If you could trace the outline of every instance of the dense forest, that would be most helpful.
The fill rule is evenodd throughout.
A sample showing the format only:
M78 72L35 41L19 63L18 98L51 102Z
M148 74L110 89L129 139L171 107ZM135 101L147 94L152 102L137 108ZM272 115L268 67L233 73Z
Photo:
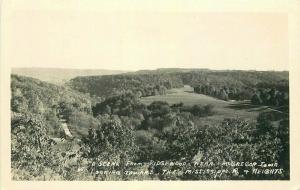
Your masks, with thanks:
M184 72L177 70L160 69L155 72L146 73L146 70L140 74L136 73L119 75L76 77L69 82L70 87L84 93L88 93L93 96L102 97L106 97L114 94L118 94L130 91L139 94L142 96L151 96L159 94L165 94L166 89L181 87L186 84L194 87L196 93L200 93L216 97L225 100L242 100L251 99L255 93L258 97L263 94L263 90L275 90L272 96L276 94L282 98L288 98L288 72L277 72L267 71L263 72L247 71L216 71L204 70ZM286 100L279 100L278 105L281 102L288 101Z
M69 82L69 86L73 89L77 90L84 93L88 93L93 96L102 97L109 97L107 96L122 94L129 91L139 94L141 96L151 96L159 94L165 94L166 89L174 88L183 86L182 80L175 75L161 74L163 75L153 74L143 74L141 75L113 75L101 76L81 77L77 77L73 79Z
M214 180L289 179L289 105L288 72L225 71L164 69L155 71L145 71L116 75L76 77L64 85L58 86L32 78L15 75L11 75L11 116L11 155L13 179L18 180ZM141 98L151 96L167 94L170 89L183 87L185 84L193 87L194 93L207 95L224 100L247 101L254 106L267 106L280 111L261 111L255 120L245 120L234 116L206 125L199 124L200 120L218 115L218 111L213 104L201 104L187 105L182 102L175 104L170 104L164 101L154 101L148 105L141 102ZM264 168L258 168L262 171L259 176L254 172L241 175L237 175L250 167L245 165L238 168L232 164L237 161L256 163L262 162L275 164L282 170L274 175L266 175ZM156 161L161 161L166 164L157 164ZM207 163L202 165L198 163Z

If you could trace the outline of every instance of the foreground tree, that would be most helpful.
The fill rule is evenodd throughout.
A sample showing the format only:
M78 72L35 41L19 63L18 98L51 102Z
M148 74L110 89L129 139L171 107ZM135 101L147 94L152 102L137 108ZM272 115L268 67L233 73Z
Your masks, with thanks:
M55 173L58 172L58 168L59 164L57 154L53 151L51 147L51 143L53 143L46 133L45 123L41 117L37 115L29 114L31 115L26 115L14 116L14 114L12 118L11 139L11 157L12 167L15 179L26 180L30 180L34 179L41 180L50 179L56 175Z
M118 163L119 166L116 169L120 170L121 172L125 170L125 163L131 159L135 152L134 137L132 129L128 127L122 125L121 121L118 117L113 115L109 117L103 118L97 128L91 128L87 136L83 137L82 141L81 150L83 154L83 157L87 159L88 163L88 169L92 176L93 175L96 181L99 177L96 171L103 169L99 164L99 163L104 161ZM105 178L105 176L101 176L103 181Z

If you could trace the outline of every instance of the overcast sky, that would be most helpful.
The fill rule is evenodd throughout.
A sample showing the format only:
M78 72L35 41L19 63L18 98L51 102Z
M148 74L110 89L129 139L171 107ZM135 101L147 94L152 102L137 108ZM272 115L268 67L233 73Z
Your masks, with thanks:
M217 13L144 11L107 11L95 10L91 11L46 9L48 10L29 10L15 11L9 21L9 35L7 40L11 51L11 63L13 67L41 67L99 69L130 70L165 68L172 68L176 67L187 68L234 69L277 70L288 70L288 36L287 15L282 13Z

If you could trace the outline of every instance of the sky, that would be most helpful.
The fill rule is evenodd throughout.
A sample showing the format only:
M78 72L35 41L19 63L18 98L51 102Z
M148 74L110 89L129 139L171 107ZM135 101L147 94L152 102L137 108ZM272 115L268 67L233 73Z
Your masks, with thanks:
M224 12L172 11L150 10L143 11L135 10L119 10L103 11L96 9L90 11L77 9L55 9L48 8L43 10L39 9L23 9L12 12L7 24L9 33L6 40L9 45L7 52L11 55L10 60L12 67L37 67L120 70L134 70L164 68L198 68L221 69L264 70L288 70L288 18L286 13Z

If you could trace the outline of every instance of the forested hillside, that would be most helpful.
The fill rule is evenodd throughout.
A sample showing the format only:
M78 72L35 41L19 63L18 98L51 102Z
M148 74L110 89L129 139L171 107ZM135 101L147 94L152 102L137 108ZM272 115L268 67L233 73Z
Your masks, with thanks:
M159 94L165 94L166 90L187 85L194 87L196 93L200 93L226 100L251 100L254 95L260 96L261 92L257 91L263 88L275 88L280 91L280 99L288 98L288 72L257 71L222 71L200 70L191 71L186 69L158 69L160 70L148 71L141 71L134 73L123 75L95 76L89 77L77 77L71 80L69 84L70 87L84 93L88 93L93 96L100 97L106 97L112 95L121 94L127 91L130 91L139 94L142 96L151 96ZM288 100L278 100L283 102Z
M12 103L12 111L22 113L30 112L35 113L41 114L51 109L55 106L58 106L59 103L64 102L72 105L80 110L84 110L88 112L91 106L91 102L88 96L74 91L73 90L63 86L59 86L45 82L43 82L37 79L22 76L12 75L11 78Z
M32 77L43 81L48 82L55 84L61 85L73 78L79 76L87 76L106 75L119 74L127 72L127 71L114 70L94 69L77 69L57 68L12 68L12 74L14 74L23 76Z
M160 94L164 94L167 89L179 87L183 87L182 80L175 75L177 74L148 74L134 75L136 74L131 75L127 74L128 75L117 75L101 76L81 77L77 77L71 80L68 84L70 87L81 92L88 93L93 96L102 97L108 97L108 96L121 94L130 91L138 94L141 96L148 96Z
M13 113L13 115L23 115L30 114L39 115L46 119L47 127L49 134L57 134L62 130L58 127L59 125L59 119L65 119L66 116L71 117L73 112L91 113L91 101L89 97L85 95L63 86L59 86L45 82L40 81L40 80L22 76L12 75L11 78L11 91L12 95L11 104L11 110Z
M289 179L289 129L288 72L220 71L199 70L180 72L176 69L119 75L76 77L64 86L59 86L28 77L11 75L11 109L12 113L11 124L11 145L12 177L16 180L229 180L248 180ZM273 166L255 166L261 172L259 175L251 170L252 166L234 164L241 163L269 163ZM179 89L185 85L189 91L183 92ZM173 98L169 101L158 100L162 97ZM270 175L272 168L281 172ZM241 111L245 105L254 109ZM147 98L148 103L144 104L141 100ZM241 94L249 91L251 96ZM226 100L237 100L230 104ZM246 174L245 169L252 171ZM102 163L115 164L109 166ZM281 111L278 107L285 107Z

